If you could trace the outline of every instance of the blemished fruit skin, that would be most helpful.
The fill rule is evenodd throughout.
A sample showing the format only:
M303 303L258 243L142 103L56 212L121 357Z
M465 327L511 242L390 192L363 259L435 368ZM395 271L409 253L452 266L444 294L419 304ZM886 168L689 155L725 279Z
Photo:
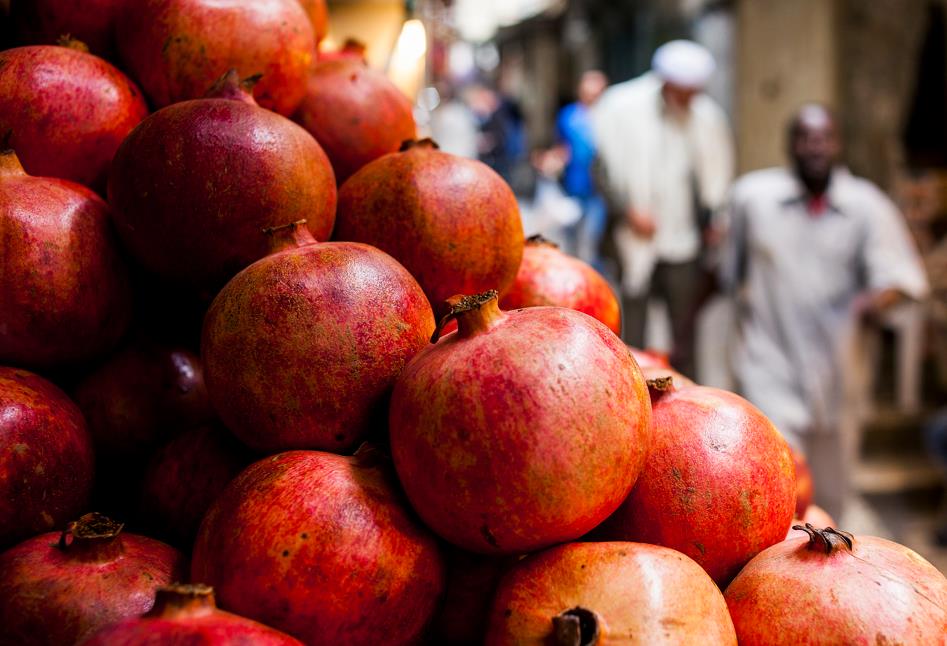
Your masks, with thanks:
M185 557L172 547L147 537L120 532L121 524L112 522L108 531L99 526L92 532L99 535L82 538L78 530L47 533L32 538L0 554L0 641L3 646L28 646L73 644L102 627L123 619L140 615L153 607L156 587L178 580L186 574Z
M82 184L104 194L110 163L122 140L149 113L144 98L134 83L118 69L103 59L72 47L43 45L15 48L0 52L0 145L4 136L10 136L6 145L16 151L23 166L30 175L65 179Z
M207 385L212 403L227 427L244 443L258 452L272 453L290 449L319 449L340 452L353 447L384 422L385 407L395 379L409 359L428 344L434 326L433 315L424 294L409 273L388 255L365 244L332 242L307 244L282 251L257 261L230 281L214 301L204 321L202 348Z
M401 152L386 155L364 166L340 187L338 214L333 239L361 242L378 247L398 260L419 281L437 314L444 300L458 294L474 294L496 288L502 295L513 282L520 264L524 242L522 226L515 196L504 180L485 164L439 151L430 140L421 140Z
M256 105L246 89L253 79L241 82L231 70L203 99L181 102L154 113L131 132L117 152L109 181L109 198L118 232L130 252L148 271L191 287L217 290L242 268L270 253L271 248L266 229L304 220L316 240L328 240L334 222L337 192L331 165L320 146L302 127L281 116Z
M66 35L85 44L93 54L110 59L114 51L114 31L117 12L127 0L14 0L10 3L11 19L18 42L23 45L42 44L56 44Z
M739 396L719 389L700 386L671 388L654 398L657 381L648 382L652 390L652 421L654 440L648 459L633 491L615 514L596 531L596 537L605 540L626 540L662 545L682 552L697 561L719 585L725 585L752 557L770 545L783 540L795 509L795 484L794 465L788 444L763 413Z
M217 425L206 425L187 431L160 448L153 456L144 474L141 501L139 505L141 520L158 536L165 537L175 545L192 545L201 521L207 510L234 477L253 461L253 455L225 429Z
M261 106L286 116L294 112L304 96L306 75L317 53L312 24L298 0L137 0L125 4L118 16L116 30L117 47L122 66L140 85L156 109L178 102L201 97L214 81L229 69L236 69L241 78L261 74L263 79L254 87L254 97Z
M415 139L416 131L411 102L386 76L369 68L360 61L344 59L317 63L309 76L306 95L294 116L295 120L316 138L327 154L340 184L366 164L386 154L397 152L404 141Z
M93 459L92 442L79 409L61 390L37 375L16 368L0 367L0 550L30 536L62 526L81 512L88 500L93 480Z
M252 620L217 609L211 588L207 586L178 584L159 588L154 608L142 617L129 619L107 626L82 642L81 646L301 646L301 642L285 634Z
M947 645L947 578L932 565L907 547L881 538L821 530L809 524L810 533L823 532L828 542L817 535L808 538L799 530L799 536L774 545L755 556L726 588L725 596L741 646L807 644L818 646L840 644L874 645L887 644Z
M500 301L501 309L509 310L535 306L559 306L577 310L596 318L617 334L621 333L620 305L608 282L591 266L579 259L563 252L554 244L532 236L526 242L522 261L513 284Z
M558 546L526 558L511 570L501 581L493 604L486 642L486 646L542 646L568 643L642 645L736 646L737 639L722 593L698 564L679 552L659 546L624 542L574 543ZM579 641L561 641L558 616L578 609L593 613L594 620L582 622ZM588 639L597 631L597 640Z
M435 538L412 517L381 457L371 449L349 457L314 451L291 451L263 459L241 473L211 507L202 524L193 552L192 580L206 582L214 587L221 607L286 632L309 644L408 644L417 641L435 610L444 584L444 565Z
M14 152L0 152L0 243L4 251L0 256L0 363L36 368L69 365L97 357L112 348L125 332L131 317L131 291L126 267L119 254L117 241L111 229L108 205L88 188L66 180L35 177L25 174Z
M496 291L470 298L471 308L458 316L459 329L423 350L410 362L396 382L389 411L389 428L393 460L405 491L419 515L441 537L465 550L487 554L519 554L580 537L601 522L622 503L641 471L650 445L650 406L644 380L623 342L599 321L571 309L538 307L502 313L496 306Z

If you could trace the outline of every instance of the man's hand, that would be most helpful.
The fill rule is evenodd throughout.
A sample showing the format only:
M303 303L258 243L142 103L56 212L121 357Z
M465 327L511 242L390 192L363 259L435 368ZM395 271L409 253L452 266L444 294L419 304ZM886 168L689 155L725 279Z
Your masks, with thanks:
M863 293L857 297L854 304L856 315L863 321L867 323L877 323L880 316L893 307L905 300L906 296L898 289L889 288L889 289Z
M656 224L652 217L644 213L629 209L626 215L626 219L633 232L639 236L648 239L653 238L656 230Z

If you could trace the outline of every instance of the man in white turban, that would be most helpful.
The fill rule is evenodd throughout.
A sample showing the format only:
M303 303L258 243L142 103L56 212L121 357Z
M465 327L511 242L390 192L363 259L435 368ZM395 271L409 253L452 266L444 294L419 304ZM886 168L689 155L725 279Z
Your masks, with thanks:
M593 110L593 129L606 191L615 218L614 241L622 271L623 339L631 345L643 347L648 299L664 299L671 319L673 344L672 359L677 369L694 376L694 340L690 324L702 272L699 262L707 216L722 205L733 175L734 155L731 132L724 111L703 92L715 69L714 59L706 49L690 41L679 40L667 43L654 52L651 71L637 78L610 87Z

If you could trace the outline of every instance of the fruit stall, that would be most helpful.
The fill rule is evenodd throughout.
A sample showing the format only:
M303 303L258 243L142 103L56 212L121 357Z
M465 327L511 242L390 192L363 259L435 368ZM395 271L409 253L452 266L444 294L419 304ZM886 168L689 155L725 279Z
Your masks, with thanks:
M416 126L414 107L426 50L424 25L402 10L359 43L333 30L325 0L14 0L0 5L8 45L0 55L0 645L301 644L947 644L947 578L902 544L846 532L814 504L808 468L762 412L736 394L697 384L672 369L665 356L623 344L619 300L594 268L525 230L509 184L483 163L444 152ZM344 18L347 31L364 19L350 7Z

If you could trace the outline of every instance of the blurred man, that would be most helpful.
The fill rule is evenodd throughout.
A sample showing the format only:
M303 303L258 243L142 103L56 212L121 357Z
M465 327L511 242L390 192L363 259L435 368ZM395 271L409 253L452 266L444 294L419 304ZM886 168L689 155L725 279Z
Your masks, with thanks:
M593 111L593 126L610 208L617 222L613 236L622 274L624 341L643 348L648 300L655 297L665 300L671 321L673 342L672 358L678 371L694 376L694 338L687 324L697 296L700 274L699 258L707 215L722 204L733 173L733 148L731 132L722 109L703 92L716 66L708 50L690 41L672 41L655 50L650 73L608 89Z
M788 134L791 168L774 168L750 173L736 182L731 194L729 231L721 253L720 279L723 286L736 295L738 334L733 356L733 368L742 394L764 411L795 448L804 451L813 473L817 503L838 520L850 496L852 469L856 456L858 421L850 388L852 380L845 367L853 356L856 323L874 318L904 300L925 298L929 288L917 251L897 208L874 184L856 177L837 164L841 147L835 120L824 106L806 105L791 122Z
M579 202L582 212L581 219L574 229L574 240L570 251L600 271L604 270L600 258L600 244L605 231L606 219L605 204L596 189L592 174L592 167L596 153L590 116L591 109L607 86L607 77L600 70L589 70L582 74L577 90L578 101L567 105L560 110L557 119L558 137L567 147L568 155L562 181L565 192Z

